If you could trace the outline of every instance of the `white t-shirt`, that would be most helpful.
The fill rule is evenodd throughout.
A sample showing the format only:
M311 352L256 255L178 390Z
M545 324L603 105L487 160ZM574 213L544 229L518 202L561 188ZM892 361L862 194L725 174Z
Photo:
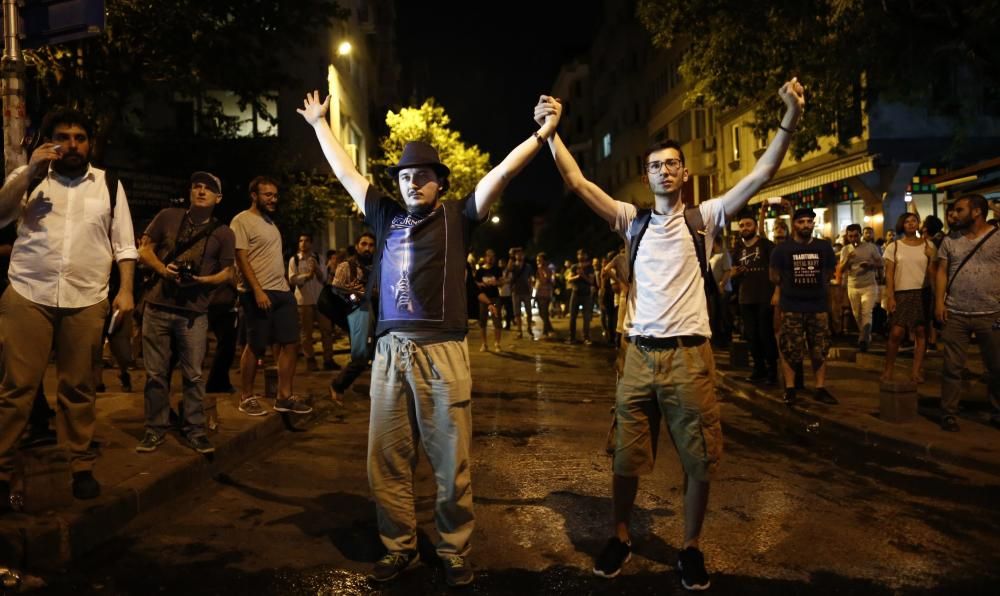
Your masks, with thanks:
M926 280L926 270L929 262L925 251L930 248L932 261L936 256L936 249L932 243L911 246L901 241L895 241L886 247L883 255L884 259L895 263L894 284L894 291L918 290L924 287Z
M627 303L624 331L627 336L645 336L661 338L688 335L711 336L704 284L693 242L685 222L682 209L670 215L653 213L648 227L639 244L633 280ZM725 227L726 217L722 200L714 199L700 204L699 208L706 227L705 245L712 246L715 236ZM630 203L617 202L618 213L612 228L629 242L629 228L637 213L636 207Z

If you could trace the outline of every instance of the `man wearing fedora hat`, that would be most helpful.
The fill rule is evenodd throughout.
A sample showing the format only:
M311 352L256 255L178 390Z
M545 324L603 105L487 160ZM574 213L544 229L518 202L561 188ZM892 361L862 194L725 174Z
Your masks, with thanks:
M334 136L326 120L329 98L321 104L318 92L308 94L300 113L313 128L332 170L364 214L377 239L368 294L377 313L377 341L372 369L368 467L370 486L375 498L380 537L389 553L376 564L370 576L375 581L389 581L418 562L412 474L417 461L417 440L421 441L438 480L435 518L440 538L436 548L444 564L448 585L457 586L471 584L474 575L466 559L474 524L469 455L471 436L471 381L467 343L466 258L471 231L484 220L510 180L535 156L547 137L554 133L558 118L552 118L520 144L465 197L448 202L440 199L448 189L449 168L440 161L436 150L425 142L407 142L398 163L388 170L397 179L404 206L377 191L359 171Z
M195 172L190 178L190 205L188 209L170 207L159 211L140 238L139 261L159 277L146 294L142 328L144 364L147 375L144 391L145 403L145 434L134 450L140 453L152 452L162 443L169 428L169 403L172 350L176 349L184 387L182 415L182 438L189 447L202 454L213 453L214 448L206 436L204 408L205 381L202 375L202 366L205 354L208 325L207 313L212 292L218 285L231 282L233 276L235 236L232 230L212 217L213 209L222 199L221 180L209 172Z

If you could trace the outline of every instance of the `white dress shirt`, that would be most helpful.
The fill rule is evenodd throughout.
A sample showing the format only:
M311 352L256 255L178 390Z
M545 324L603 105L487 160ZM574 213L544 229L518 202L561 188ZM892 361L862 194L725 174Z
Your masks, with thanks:
M114 218L111 217L111 203L103 170L90 166L85 174L75 179L66 178L50 168L48 174L22 203L9 270L10 286L23 297L40 305L63 308L81 308L96 304L107 297L110 271L113 262L138 258L131 216L122 184L118 184ZM24 170L25 166L11 172L8 182Z

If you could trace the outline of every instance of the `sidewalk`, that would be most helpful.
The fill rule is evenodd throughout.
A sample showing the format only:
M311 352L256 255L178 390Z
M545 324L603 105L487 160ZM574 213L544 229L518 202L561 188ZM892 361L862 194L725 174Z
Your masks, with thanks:
M833 348L827 367L827 388L840 401L839 405L825 405L812 400L813 377L806 364L805 391L800 391L801 404L789 409L783 402L783 388L746 381L750 367L731 367L729 350L716 350L719 384L734 396L738 404L773 420L793 423L798 432L827 436L897 453L956 465L992 474L1000 474L1000 430L990 425L986 411L986 388L977 378L966 381L965 405L969 406L959 421L962 430L957 433L942 431L938 423L940 388L940 358L932 354L925 365L926 382L918 387L920 413L916 419L901 424L880 420L880 388L879 379L882 363L881 353L857 354L855 348ZM907 378L910 360L906 359L896 364L896 380ZM982 370L978 353L970 354L969 366L974 375Z
M142 370L132 370L133 393L99 393L97 401L97 427L94 440L100 453L93 473L102 486L101 496L93 500L82 501L72 498L71 475L65 452L54 446L22 450L19 461L27 469L26 482L13 484L11 492L22 495L24 512L11 512L0 517L0 564L20 569L43 571L55 570L111 538L132 520L232 468L281 439L282 432L303 430L317 417L332 412L326 389L332 372L305 373L301 362L295 385L298 395L311 395L315 410L311 415L290 417L271 410L272 400L264 400L269 414L261 417L250 417L237 410L238 394L212 394L217 401L220 427L208 435L216 449L214 454L202 456L180 443L177 433L169 433L166 441L154 453L138 454L133 450L143 433L143 387L145 376ZM45 387L51 403L55 393L54 369L50 366L45 378ZM105 370L109 390L119 389L115 371ZM175 374L173 404L179 396L180 378ZM262 392L264 374L260 370L257 380L258 390ZM235 381L239 371L233 370L230 375Z

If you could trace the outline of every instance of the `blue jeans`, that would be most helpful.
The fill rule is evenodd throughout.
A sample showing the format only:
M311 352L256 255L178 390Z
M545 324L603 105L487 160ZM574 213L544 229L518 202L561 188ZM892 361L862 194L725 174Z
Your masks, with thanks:
M365 308L358 308L347 316L350 338L351 357L349 363L344 368L331 385L339 393L346 391L351 385L364 371L368 364L369 356L369 349L368 340L370 333L371 319L369 310Z
M150 305L145 311L143 318L143 360L147 375L144 392L146 429L161 435L165 434L169 428L169 407L171 367L171 342L173 342L183 381L183 410L182 433L186 436L194 436L205 433L205 419L203 405L205 382L202 376L202 366L205 355L208 323L206 314L187 315Z

